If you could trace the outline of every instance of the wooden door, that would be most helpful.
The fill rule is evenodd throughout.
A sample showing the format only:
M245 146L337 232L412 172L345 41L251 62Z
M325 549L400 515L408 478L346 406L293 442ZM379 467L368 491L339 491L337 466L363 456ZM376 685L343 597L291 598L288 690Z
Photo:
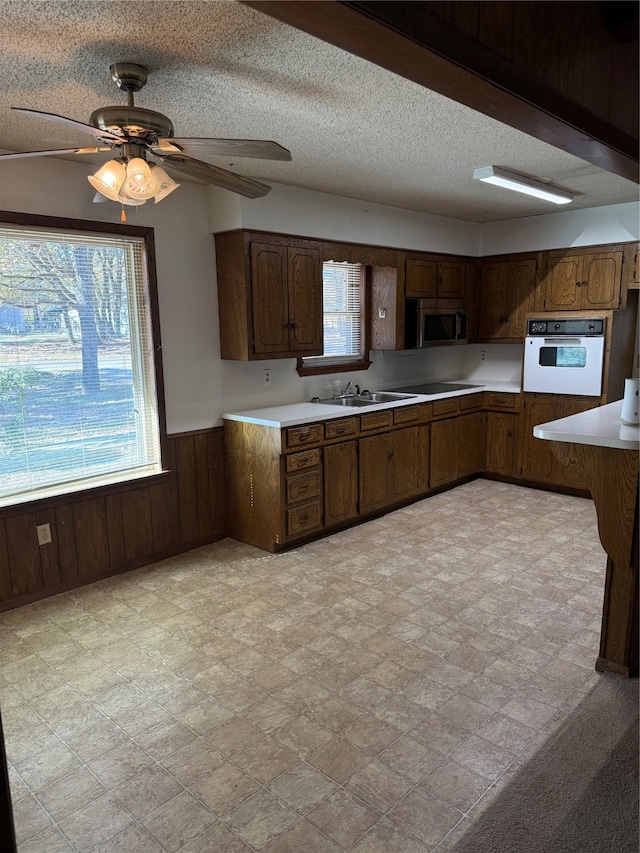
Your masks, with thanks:
M315 248L288 248L288 299L289 351L296 355L321 355L323 351L323 299L322 268L320 251Z
M431 424L430 459L429 481L431 489L454 481L457 477L457 459L458 455L457 436L457 417L437 422Z
M509 310L507 321L503 327L504 337L515 339L519 341L523 340L526 333L526 314L534 311L534 301L537 263L535 259L525 259L507 263L507 289Z
M254 349L255 354L283 353L289 350L288 313L287 248L275 245L252 243L251 248L252 294Z
M391 470L390 499L393 503L422 493L427 490L428 476L426 461L428 457L428 427L412 427L403 429L391 434L393 453Z
M488 412L486 416L486 453L485 470L489 473L499 474L505 476L513 476L513 469L515 438L517 415L512 413Z
M325 526L331 526L355 518L358 513L358 465L357 444L356 440L325 447L324 452L324 506Z
M390 503L389 494L389 487L391 464L393 457L393 449L389 432L381 435L360 439L359 446L359 485L360 513L366 513L384 507Z
M449 298L464 299L466 295L466 263L459 261L442 261L438 263L437 274L437 293L438 297Z
M456 427L458 450L457 477L471 476L484 470L485 446L485 419L481 412L462 416L457 419Z
M406 297L433 298L437 297L438 287L438 273L436 261L419 258L407 258L405 262L405 293Z
M623 254L621 250L616 252L591 254L582 256L582 270L581 279L583 283L580 288L581 308L586 309L616 309L620 307L621 289L622 265Z
M582 270L582 258L578 256L556 256L552 252L548 259L547 271L543 281L544 293L544 310L578 310L581 306L581 288L576 285L582 280L581 274Z
M481 341L498 340L504 337L504 318L508 311L506 304L507 299L506 288L506 281L508 264L504 262L487 263L481 266L478 336Z

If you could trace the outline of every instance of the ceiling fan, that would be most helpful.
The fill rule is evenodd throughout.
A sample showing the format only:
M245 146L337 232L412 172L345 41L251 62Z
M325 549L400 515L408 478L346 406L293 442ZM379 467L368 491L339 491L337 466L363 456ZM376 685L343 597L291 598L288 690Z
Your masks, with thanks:
M194 158L193 153L204 157L225 156L290 161L292 156L287 149L272 141L256 140L174 137L174 128L170 119L158 112L134 106L133 95L145 85L148 75L147 67L132 63L115 63L110 66L111 78L128 96L127 105L97 108L91 115L87 124L59 115L26 108L11 107L17 112L49 120L91 134L100 145L96 146L22 152L0 155L0 160L61 154L91 154L108 151L117 152L118 156L105 164L87 179L102 196L126 205L141 205L151 198L158 202L179 186L159 165L147 161L147 154L162 161L177 171L250 198L262 197L270 191L271 186Z

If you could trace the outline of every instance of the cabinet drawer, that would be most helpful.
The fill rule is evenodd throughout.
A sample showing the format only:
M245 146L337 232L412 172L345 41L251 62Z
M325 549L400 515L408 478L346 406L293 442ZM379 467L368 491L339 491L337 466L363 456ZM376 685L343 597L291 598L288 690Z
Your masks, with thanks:
M518 395L511 393L485 392L485 407L490 408L509 409L513 410L517 409Z
M308 444L316 444L322 441L323 433L321 424L312 424L304 426L288 428L286 431L286 441L287 447L293 447Z
M434 417L445 415L454 414L458 412L458 398L448 398L440 400L434 401L432 403Z
M286 514L287 522L287 536L294 537L319 528L322 526L322 513L321 502L317 500L289 510L288 509Z
M458 398L460 412L474 411L482 408L483 397L483 393L473 393L475 394L466 395Z
M394 424L403 424L416 422L420 421L421 413L419 405L413 405L411 406L405 406L395 409L393 413L393 418Z
M361 423L361 431L367 431L377 429L383 429L391 426L392 422L392 410L385 410L365 415L362 415L360 419Z
M357 418L348 418L326 422L324 428L325 439L330 439L357 434Z
M320 448L315 448L307 451L293 454L286 457L286 472L296 471L318 465L320 461Z
M286 478L286 497L287 503L295 503L301 500L319 496L321 489L321 482L320 469Z

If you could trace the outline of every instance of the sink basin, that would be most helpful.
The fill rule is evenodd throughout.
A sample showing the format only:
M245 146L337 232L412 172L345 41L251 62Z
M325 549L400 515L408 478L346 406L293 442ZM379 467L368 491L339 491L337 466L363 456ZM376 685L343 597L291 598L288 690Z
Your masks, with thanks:
M415 394L409 394L385 392L371 392L361 395L360 399L367 400L376 403L390 402L400 400L409 399L416 396Z
M388 392L369 392L359 395L348 395L331 398L326 398L313 401L328 405L336 405L350 407L360 407L412 398L417 395L409 394L400 394Z
M350 395L352 396L347 396L321 399L314 401L321 404L342 406L349 407L361 407L371 405L382 401Z

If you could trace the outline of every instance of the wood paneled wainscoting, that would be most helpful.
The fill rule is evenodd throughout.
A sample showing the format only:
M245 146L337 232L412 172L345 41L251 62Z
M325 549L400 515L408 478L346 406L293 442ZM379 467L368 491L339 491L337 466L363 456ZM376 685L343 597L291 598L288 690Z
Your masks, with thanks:
M0 510L0 611L8 609L219 540L227 534L224 465L224 442L222 426L205 430L169 435L167 442L166 472L143 485L129 483L39 502L34 504ZM39 547L35 525L50 523L53 542Z

